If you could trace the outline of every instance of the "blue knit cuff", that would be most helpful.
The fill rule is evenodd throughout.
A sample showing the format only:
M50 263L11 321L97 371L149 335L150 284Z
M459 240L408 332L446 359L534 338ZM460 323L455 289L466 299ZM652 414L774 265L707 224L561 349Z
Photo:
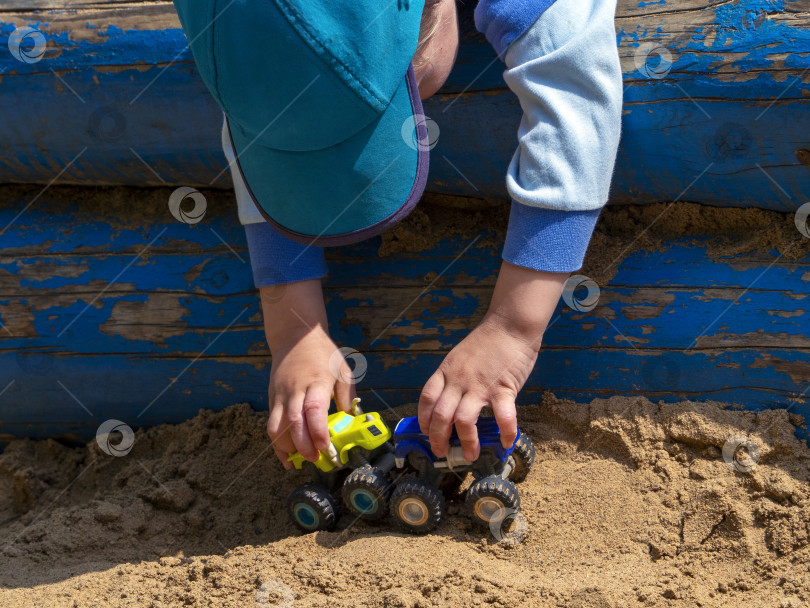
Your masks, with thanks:
M247 239L254 281L256 288L324 277L328 271L325 260L323 247L308 246L294 242L280 234L267 222L244 224Z
M502 258L509 263L539 271L554 272L572 272L581 268L588 245L601 209L581 211L563 211L524 205L513 201L511 209L508 229Z
M528 30L543 12L553 4L555 0L480 0L474 12L474 21L477 29L485 36L502 60L505 53L510 44Z

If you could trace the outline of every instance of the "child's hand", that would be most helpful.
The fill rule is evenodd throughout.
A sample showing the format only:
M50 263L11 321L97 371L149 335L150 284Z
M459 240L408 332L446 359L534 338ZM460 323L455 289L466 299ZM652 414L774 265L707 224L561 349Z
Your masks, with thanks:
M355 395L354 385L338 381L330 368L330 362L345 365L343 377L351 377L351 370L324 329L319 324L288 347L274 350L269 389L270 414L267 427L276 455L288 469L292 464L286 461L288 454L297 451L310 461L318 460L319 451L328 449L330 438L327 423L327 417L333 391L339 408L349 413L351 409L350 404Z
M431 448L438 458L447 456L450 435L454 423L461 442L465 459L472 461L478 458L480 450L476 424L481 408L488 405L493 409L501 434L503 447L511 447L517 433L515 399L533 369L545 329L560 297L567 274L534 271L504 262L498 280L488 312L480 324L446 356L439 368L427 382L420 397L418 413L420 429L430 437Z
M320 450L327 450L330 439L327 423L328 410L333 392L339 409L350 413L351 402L355 395L351 369L328 334L325 311L320 281L312 280L261 289L266 334L272 355L272 364L269 387L270 414L267 427L275 453L287 469L293 466L287 460L288 454L298 451L311 462L318 459Z
M538 352L531 342L508 333L497 320L485 318L470 334L449 353L425 386L419 401L419 421L421 430L430 436L431 450L439 457L446 457L453 422L456 427L467 460L473 461L478 458L480 449L476 424L481 409L488 405L493 409L501 434L503 447L511 447L517 433L515 399L533 368Z

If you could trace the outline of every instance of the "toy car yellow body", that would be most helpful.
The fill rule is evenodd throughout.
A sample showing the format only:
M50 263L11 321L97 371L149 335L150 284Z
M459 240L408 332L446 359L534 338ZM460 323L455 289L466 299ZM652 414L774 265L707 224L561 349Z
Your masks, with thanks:
M347 465L349 461L349 454L353 448L360 447L370 452L383 445L392 437L392 434L377 412L356 415L352 415L339 411L328 416L328 426L332 444L328 451L322 451L318 459L314 464L319 470L327 473ZM306 460L298 451L289 456L288 460L298 469L302 468Z

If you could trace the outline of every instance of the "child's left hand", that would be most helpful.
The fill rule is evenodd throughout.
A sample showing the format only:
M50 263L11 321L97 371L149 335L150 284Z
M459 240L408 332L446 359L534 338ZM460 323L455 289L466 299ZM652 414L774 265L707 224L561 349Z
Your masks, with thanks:
M439 368L426 383L419 400L418 416L421 430L430 437L431 448L437 457L445 457L448 451L450 435L454 422L466 460L476 460L480 452L476 423L481 409L488 405L492 408L501 433L503 447L511 447L517 435L515 399L533 369L540 347L543 334L559 299L568 274L540 272L503 262L489 310L479 325L447 355Z

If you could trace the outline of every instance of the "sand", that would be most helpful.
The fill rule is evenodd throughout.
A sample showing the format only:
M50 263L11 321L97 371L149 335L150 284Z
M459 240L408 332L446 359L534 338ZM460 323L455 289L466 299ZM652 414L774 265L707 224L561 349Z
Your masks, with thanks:
M810 604L810 449L794 437L800 418L781 410L753 413L735 411L713 403L654 404L645 399L616 397L582 405L546 397L542 404L519 409L521 426L538 445L537 464L520 488L527 535L521 542L505 543L471 524L459 499L450 502L448 519L431 535L416 538L396 531L390 521L374 526L343 516L336 531L302 535L288 522L284 499L303 478L281 470L263 433L266 416L241 403L219 413L205 412L182 424L138 430L131 453L118 458L103 453L95 443L77 447L50 441L14 440L0 457L0 606L52 607L141 606L444 608L468 606L617 608L627 606L796 608ZM810 242L795 229L791 215L753 209L726 209L679 203L607 208L600 217L582 274L607 284L621 260L636 251L661 249L686 233L716 258L742 253L776 251L790 260L810 253ZM475 244L498 254L508 218L508 205L428 196L406 221L381 236L380 255L422 250L447 237L487 234ZM142 226L145 220L165 221L169 189L100 188L93 197L81 189L81 210L122 227ZM737 470L723 460L722 448L735 436L750 438L761 451L752 471ZM210 214L236 214L232 193L206 191ZM52 208L74 208L78 189L54 187L49 190ZM0 187L0 201L34 196L39 187ZM412 407L386 413L390 421L414 413Z
M241 403L218 413L205 411L183 424L138 430L132 451L121 457L108 456L94 443L73 448L53 441L14 440L0 457L0 606L93 607L97 606L348 607L533 607L706 606L796 608L810 605L810 449L794 435L801 418L780 409L756 413L731 410L714 403L655 404L643 398L614 398L576 405L547 395L542 404L519 409L520 425L537 443L537 463L520 488L527 532L522 542L501 542L469 521L458 500L450 501L449 516L433 534L421 537L398 533L390 520L374 526L342 516L336 531L301 534L288 521L284 506L286 496L302 479L297 473L285 473L272 455L264 430L266 416ZM744 436L760 449L757 462L740 455L741 463L755 466L750 472L739 472L723 460L722 447L734 436ZM414 413L412 406L385 413L389 421Z

